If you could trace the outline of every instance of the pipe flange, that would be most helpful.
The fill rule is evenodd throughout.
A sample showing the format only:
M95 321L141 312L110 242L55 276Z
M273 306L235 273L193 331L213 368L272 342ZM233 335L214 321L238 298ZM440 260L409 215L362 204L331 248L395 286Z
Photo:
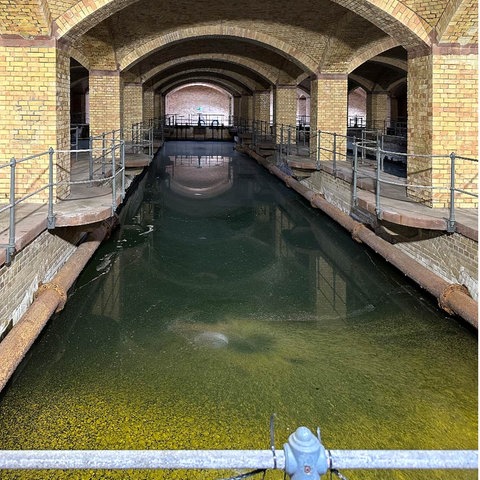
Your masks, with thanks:
M351 235L353 239L354 240L358 243L363 243L359 235L359 231L364 227L362 223L357 222L354 226L351 232Z
M438 303L441 308L449 314L452 315L457 313L449 307L448 297L455 292L460 292L470 296L468 289L464 285L456 284L451 284L444 289L438 299Z
M56 312L61 311L64 307L67 300L67 294L64 289L57 284L52 282L50 282L45 284L41 284L34 295L35 300L43 291L51 290L55 291L58 295L60 300L56 309Z
M322 194L318 193L314 193L311 198L310 201L311 206L314 208L320 208L316 205L315 201L316 202L318 198L319 199L323 200L324 198L324 196Z

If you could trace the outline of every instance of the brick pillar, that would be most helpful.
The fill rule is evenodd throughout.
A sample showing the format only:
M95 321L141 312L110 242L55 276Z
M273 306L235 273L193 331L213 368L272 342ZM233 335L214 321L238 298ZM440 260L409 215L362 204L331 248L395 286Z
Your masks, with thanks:
M107 132L120 129L122 125L121 121L122 117L122 109L121 82L120 74L118 71L100 70L92 70L89 77L90 83L89 87L90 115L90 135L94 136Z
M154 89L146 89L143 94L143 121L148 124L155 116L154 97Z
M449 153L454 152L461 156L478 158L478 114L477 103L478 75L477 56L473 54L460 54L451 49L443 50L438 46L432 55L409 58L408 65L408 153L426 155L427 157L409 157L407 167L408 184L424 185L431 188L409 188L408 193L411 197L432 207L443 208L449 206L450 165ZM478 191L478 174L477 163L459 160L456 164L456 187L468 191ZM475 207L478 203L476 199L467 195L456 194L456 205L460 207ZM433 158L428 155L443 156Z
M143 119L143 87L141 83L135 83L124 83L123 90L123 121L124 137L126 141L131 141L131 135L132 125L141 122Z
M281 130L280 125L284 125L283 138L284 143L288 141L288 130L290 130L290 143L296 143L296 124L298 103L297 96L297 89L296 85L276 85L274 92L273 112L274 124L277 126L276 131L277 143L280 143L281 139Z
M268 125L270 122L270 93L269 89L264 91L255 91L253 95L253 100L254 120L257 121L266 122Z
M366 106L366 115L368 128L384 131L385 128L390 117L390 99L387 92L373 92L367 93Z
M234 96L233 101L233 116L236 122L239 118L241 118L241 96Z
M249 95L242 95L241 100L241 118L246 121L251 122L252 121L254 117L253 106L253 96Z
M322 160L332 160L332 155L329 151L333 150L334 136L323 132L336 133L345 136L347 132L348 110L348 76L343 74L319 74L316 79L311 80L310 124L312 137L311 144L311 154L313 158L316 154L316 144L317 138L316 131L321 130L320 142L322 147L320 158ZM343 155L337 156L337 160L345 160L346 148L347 148L346 139L342 137L336 137L336 143L337 151Z
M165 116L165 104L163 95L159 93L155 93L154 98L154 112L155 118L160 118Z
M11 157L18 159L47 151L51 146L56 150L68 150L70 146L70 58L65 52L57 48L55 39L8 39L0 47L0 109L3 121L0 126L0 164L8 163ZM47 154L17 166L16 175L16 198L34 191L48 184L49 162ZM68 179L70 170L70 159L68 154L55 154L54 183ZM0 175L0 198L3 202L9 195L9 169L2 169ZM30 197L29 202L44 203L48 198L48 189ZM63 197L68 194L68 187L54 188L54 195Z

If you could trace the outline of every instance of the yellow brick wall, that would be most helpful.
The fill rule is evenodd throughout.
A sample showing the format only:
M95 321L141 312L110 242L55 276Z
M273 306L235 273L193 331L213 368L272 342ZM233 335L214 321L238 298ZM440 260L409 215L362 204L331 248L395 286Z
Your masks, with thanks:
M311 98L310 125L312 137L311 146L311 156L315 158L317 147L316 131L321 130L324 132L335 132L340 135L336 140L337 144L337 150L342 153L338 160L346 160L345 156L347 145L345 137L347 128L348 112L348 80L346 75L341 74L337 75L333 74L320 74L317 79L312 80L311 93ZM332 135L322 134L320 141L320 160L331 160L334 140Z
M477 104L478 72L476 55L457 55L448 53L438 54L409 59L408 82L408 152L415 155L409 158L407 169L408 183L434 188L409 188L408 192L411 197L430 206L443 208L449 205L450 197L450 160L448 156L451 152L467 157L478 158L478 108ZM478 163L460 160L456 166L456 187L474 193L478 188ZM468 195L456 194L456 206L472 207L477 205L477 199Z
M155 107L154 103L155 99L154 100L155 95L153 89L146 89L143 94L143 121L147 123L155 117Z
M296 86L281 86L277 85L274 90L274 107L273 112L274 116L273 120L275 125L283 125L286 127L290 127L290 137L288 134L288 129L284 129L283 140L284 143L289 141L293 144L296 140L295 128L296 124L297 106L298 102L297 97L297 90ZM281 143L281 131L277 128L276 132L277 136L277 143Z
M69 92L70 87L69 58L60 50L48 45L49 41L19 41L19 46L0 46L0 109L2 113L2 121L0 125L0 164L6 163L13 157L19 159L45 152L50 148L64 150L69 148L69 117L70 113ZM17 199L48 184L48 154L18 165L16 176L17 184ZM54 172L54 182L60 181L69 175L69 161L64 154L59 154L54 161L58 164ZM7 199L9 190L9 175L6 168L0 171L0 199ZM32 197L29 201L42 203L49 197L46 189ZM59 193L63 196L68 192L61 188Z
M105 132L109 132L113 130L117 130L121 128L122 109L121 94L121 81L119 72L115 71L90 71L89 84L90 114L90 135L99 135Z
M253 96L249 95L242 95L241 100L241 118L246 120L250 122L252 121L254 117L253 106Z
M270 91L255 91L253 95L254 113L254 120L269 123L270 121Z
M141 122L143 119L143 88L141 83L125 83L123 89L123 100L124 110L123 121L124 137L126 141L131 141L132 137L131 133L132 125Z
M390 117L390 101L388 93L384 92L373 92L367 94L366 105L366 119L368 128L379 129L383 130L387 121Z

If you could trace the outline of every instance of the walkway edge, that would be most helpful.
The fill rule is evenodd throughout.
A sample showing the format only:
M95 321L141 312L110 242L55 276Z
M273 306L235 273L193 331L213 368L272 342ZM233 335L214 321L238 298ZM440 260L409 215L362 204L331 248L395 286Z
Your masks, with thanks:
M25 313L0 344L0 392L1 392L53 314L62 309L67 298L67 293L92 256L103 241L110 233L117 221L117 217L112 217L102 223L100 227L88 234L86 240L78 246L76 250L50 282L40 286L33 302Z
M243 147L244 151L273 174L285 182L287 186L295 190L310 202L312 206L318 208L351 233L353 238L367 245L423 288L437 298L440 308L450 314L456 314L478 329L478 304L461 285L452 284L438 276L409 256L378 236L368 228L325 200L320 193L315 192L285 173L276 166L270 163L266 159L247 148Z

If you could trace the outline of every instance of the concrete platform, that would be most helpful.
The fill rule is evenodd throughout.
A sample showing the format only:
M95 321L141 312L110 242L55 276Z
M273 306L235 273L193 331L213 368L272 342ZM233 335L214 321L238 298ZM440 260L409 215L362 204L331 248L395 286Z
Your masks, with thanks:
M83 226L87 232L90 225L100 222L109 218L113 215L112 211L122 202L120 176L117 177L117 184L116 195L112 194L111 180L101 181L105 177L111 176L111 170L107 169L103 177L101 173L101 168L97 164L94 179L100 181L93 183L87 182L89 171L88 160L86 156L79 155L75 157L72 154L71 165L71 180L83 182L71 186L70 195L54 205L55 227L78 227ZM15 244L16 252L20 251L39 235L47 229L47 221L48 209L47 205L23 202L17 205L15 211ZM125 189L127 189L137 175L141 173L145 167L149 165L152 159L146 154L131 154L126 154L125 163L126 168L125 177ZM0 213L0 245L9 244L9 210ZM5 263L6 253L6 248L0 246L0 267ZM0 203L0 208L6 205Z

